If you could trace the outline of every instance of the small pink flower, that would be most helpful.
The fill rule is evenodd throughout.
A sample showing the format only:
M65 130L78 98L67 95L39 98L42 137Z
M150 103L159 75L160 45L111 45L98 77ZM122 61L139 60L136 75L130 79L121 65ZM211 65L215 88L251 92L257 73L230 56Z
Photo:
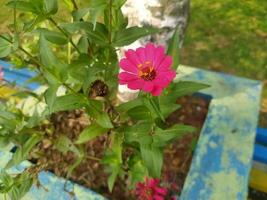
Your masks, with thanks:
M165 50L163 46L156 47L150 43L143 47L137 48L136 51L130 49L125 52L125 58L121 59L120 66L124 71L118 75L119 80L119 84L123 85L127 84L128 88L135 90L140 89L146 92L150 93L154 96L159 96L162 92L163 89L169 85L171 81L175 78L176 72L171 69L172 59L170 56L165 55Z
M0 67L0 81L3 80L4 74L4 73L1 66Z
M137 183L135 191L134 190L136 197L137 195L137 200L164 200L166 195L167 195L167 189L164 188L159 186L160 181L158 180L160 179L152 179L154 178L148 179L146 176L145 183L140 183L142 182Z

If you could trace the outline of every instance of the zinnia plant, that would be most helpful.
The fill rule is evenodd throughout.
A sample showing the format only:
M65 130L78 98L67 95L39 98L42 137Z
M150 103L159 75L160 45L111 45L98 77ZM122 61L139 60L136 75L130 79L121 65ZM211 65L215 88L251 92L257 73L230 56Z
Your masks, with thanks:
M100 0L79 4L72 0L59 1L55 0L11 0L6 5L13 11L14 17L9 33L0 34L0 57L10 61L14 64L13 68L27 68L37 75L28 82L35 82L44 86L44 92L36 92L25 89L12 96L19 96L22 104L29 97L35 100L29 104L34 107L29 111L11 103L8 99L0 105L0 148L13 144L15 146L13 156L6 165L5 170L18 165L23 161L29 159L36 161L31 167L18 174L9 174L2 170L0 176L0 191L13 200L22 198L37 180L39 170L48 170L46 162L41 162L48 149L59 152L63 155L72 155L73 163L67 166L63 174L65 178L71 177L79 165L89 159L105 169L107 187L112 193L115 182L124 180L130 192L138 182L136 192L140 199L148 199L163 200L167 191L158 184L162 169L164 147L173 142L183 134L192 132L196 129L190 126L179 124L168 126L165 119L180 106L175 103L178 97L192 93L206 87L206 85L190 82L175 81L176 71L179 64L178 43L179 30L177 29L165 50L164 46L149 43L142 47L125 51L125 57L119 60L117 53L122 47L127 46L142 37L160 33L159 29L150 26L138 27L128 27L128 21L121 10L125 0ZM60 130L60 134L55 134L57 124L62 120L55 120L58 113L75 112L82 113L83 119L86 123L75 136L69 137L66 132ZM125 85L132 90L140 90L137 98L122 104L117 98L119 84ZM100 157L96 157L91 153L94 149L90 142L98 139L105 140L100 145L103 150ZM63 7L63 18L58 15L59 6ZM40 146L45 148L45 152L40 152ZM4 74L0 70L0 80ZM144 177L149 177L143 184ZM70 127L67 132L72 131Z

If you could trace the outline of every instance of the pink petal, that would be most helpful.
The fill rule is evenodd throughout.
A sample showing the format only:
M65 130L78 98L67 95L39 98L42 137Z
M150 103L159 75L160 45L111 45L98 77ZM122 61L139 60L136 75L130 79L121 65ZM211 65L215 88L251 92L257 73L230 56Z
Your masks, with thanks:
M139 80L132 81L128 83L128 88L134 90L142 89L144 82L142 79L137 79Z
M159 195L153 195L153 200L164 200L164 197L163 197Z
M160 46L155 49L154 60L154 67L157 68L157 67L161 62L164 58L165 56L164 57L165 48L162 46Z
M170 68L173 61L172 60L171 56L165 56L164 58L159 65L155 67L157 70L162 71L160 70L165 70Z
M164 88L158 87L154 87L153 91L151 92L153 96L158 96L162 93L163 89Z
M127 59L126 58L122 58L124 59L121 59L119 64L122 69L126 71L134 73L138 73L138 68Z
M166 78L167 80L172 81L176 76L176 72L173 70L169 70L171 71L162 72L160 73L159 78L161 77L161 76Z
M171 81L175 78L176 74L176 72L174 71L170 71L172 70L165 72L160 72L160 73L153 82L154 84L164 88L169 85Z
M125 54L126 58L134 65L136 66L141 63L141 62L135 51L131 49L130 49L126 51Z
M121 80L127 80L125 81L129 80L128 81L139 79L139 77L135 74L131 74L127 72L121 72L120 74L119 72L118 78Z
M151 81L145 81L145 84L143 86L143 90L146 92L151 92L153 90L154 86L153 82Z
M163 195L163 196L167 194L167 189L159 187L155 187L157 188L154 188L154 191L159 194Z
M141 48L137 48L136 53L138 55L139 59L141 62L142 63L143 63L147 61L145 52L145 48L139 47Z
M152 61L153 63L154 59L154 56L156 48L155 47L152 43L148 43L145 47L146 58L148 61Z

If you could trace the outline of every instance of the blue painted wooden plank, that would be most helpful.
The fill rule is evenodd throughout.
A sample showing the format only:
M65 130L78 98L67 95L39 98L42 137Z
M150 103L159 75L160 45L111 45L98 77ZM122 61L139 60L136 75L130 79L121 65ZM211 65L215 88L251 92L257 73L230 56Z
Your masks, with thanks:
M176 80L189 81L197 81L212 86L200 92L212 96L207 117L201 131L192 163L183 188L182 193L179 200L243 200L247 198L249 177L252 161L260 104L261 92L262 86L261 82L219 73L183 66L179 66Z
M29 89L34 90L38 88L39 86L39 84L35 83L28 83L27 85L27 81L31 78L32 78L37 74L32 71L25 69L13 69L11 64L5 61L1 60L0 61L0 65L3 69L4 73L4 79L12 83L15 83L20 86L26 87Z
M267 129L262 128L258 127L257 130L256 138L256 142L259 143L267 145Z
M36 75L36 73L25 68L19 69L13 69L12 66L14 66L10 63L6 61L2 60L0 60L0 66L1 66L6 70L13 71L17 73L21 74L28 77L32 77Z
M253 159L256 161L267 164L267 147L259 144L255 144L254 151Z

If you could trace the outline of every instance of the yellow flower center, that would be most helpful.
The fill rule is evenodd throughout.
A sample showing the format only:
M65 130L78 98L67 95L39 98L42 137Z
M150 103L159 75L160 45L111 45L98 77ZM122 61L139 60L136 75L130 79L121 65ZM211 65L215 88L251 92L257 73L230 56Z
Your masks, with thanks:
M144 79L142 80L150 81L154 80L156 76L156 71L152 65L153 64L149 61L146 61L146 62L138 64L137 66L139 70L138 74L140 78Z

